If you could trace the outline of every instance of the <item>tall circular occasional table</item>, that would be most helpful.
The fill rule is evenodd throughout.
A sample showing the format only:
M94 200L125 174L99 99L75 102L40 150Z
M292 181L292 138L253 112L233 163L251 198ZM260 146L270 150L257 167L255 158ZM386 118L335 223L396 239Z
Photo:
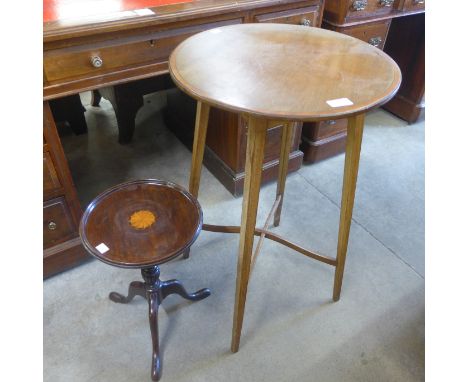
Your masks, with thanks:
M153 349L151 368L151 376L154 381L161 379L162 367L159 344L158 323L158 307L168 295L175 294L192 301L204 299L210 295L210 290L205 288L191 294L187 292L181 283L177 280L160 281L160 265L184 253L194 242L198 236L202 226L202 210L197 200L180 186L170 182L153 179L131 181L117 185L98 195L88 206L82 217L80 224L80 235L83 245L91 255L108 264L125 268L140 268L144 282L134 281L130 283L127 296L114 292L110 293L109 298L116 303L129 303L136 295L147 299L149 308L149 320Z
M242 114L248 122L245 176L241 223L240 228L204 224L202 229L218 232L240 233L240 237L231 350L237 352L239 347L249 276L263 239L268 238L290 247L307 256L335 267L333 300L338 301L340 296L353 208L365 114L366 112L387 102L395 95L401 82L401 72L396 63L382 51L353 37L322 29L282 24L244 24L217 28L197 34L183 41L173 52L169 61L169 72L179 88L198 101L194 137L189 189L194 196L198 195L210 106ZM279 226L293 128L295 123L333 119L348 118L348 124L337 253L335 258L321 255L291 242L267 230L272 218L275 226ZM267 127L269 121L281 121L283 125L276 201L263 228L256 228L257 210ZM253 257L254 235L261 236Z

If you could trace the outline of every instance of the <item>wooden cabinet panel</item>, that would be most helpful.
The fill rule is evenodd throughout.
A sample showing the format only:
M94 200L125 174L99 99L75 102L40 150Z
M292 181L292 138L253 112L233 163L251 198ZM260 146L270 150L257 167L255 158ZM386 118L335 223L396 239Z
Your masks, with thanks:
M43 277L46 278L78 265L92 258L86 251L82 245L79 237L75 237L75 238L51 247L44 250L43 255Z
M44 71L47 81L51 82L64 79L79 78L86 76L97 76L131 67L160 62L167 62L169 55L177 45L190 36L199 32L209 29L232 24L237 24L242 22L241 18L198 24L134 36L129 36L116 39L114 38L101 42L56 49L44 52Z
M44 189L43 230L43 243L44 247L43 258L43 278L47 277L76 265L89 258L81 244L78 234L77 228L81 214L81 209L71 177L65 156L62 149L50 108L47 103L44 103L43 114L44 145L43 152Z
M51 195L53 195L61 191L62 187L58 177L49 152L45 151L43 154L43 190L44 198L47 199Z
M397 18L393 20L387 41L384 51L397 62L402 72L403 80L400 88L396 96L385 105L383 107L411 124L424 116L425 104L424 100L425 86L425 15L421 13L404 18Z
M302 131L302 137L300 149L304 152L304 163L314 163L340 153L344 150L346 139L347 119L339 119L337 120L333 120L310 123L304 123Z
M382 20L382 21L366 23L348 27L338 27L328 24L324 21L324 28L334 30L338 32L352 36L368 43L380 49L384 48L388 32L390 26L391 20Z
M43 107L43 129L46 151L50 153L53 163L54 170L62 187L61 193L65 198L72 215L73 221L77 226L81 217L82 211L69 169L67 161L61 145L56 126L48 103L44 102ZM46 196L43 201L49 198Z
M281 133L283 126L282 122L269 121L266 136L264 159L263 161L264 165L278 160L281 147ZM239 166L237 170L240 172L245 172L246 151L247 145L247 134L248 122L243 118L241 118L240 135L240 149L238 153L238 158ZM291 143L290 152L292 153L297 150L299 145L300 129L296 126L293 133L293 137Z
M71 239L76 236L76 227L73 221L71 214L64 197L61 197L44 202L43 215L43 244L44 248L48 248Z
M247 141L247 121L238 114L231 112L215 108L211 108L206 140L206 144L224 163L232 171L238 174L244 173L245 168L245 161ZM267 164L278 159L281 139L280 137L282 125L283 124L271 121L267 133L265 148L265 154L263 164ZM175 102L182 103L185 110L191 110L191 119L187 119L188 123L191 129L194 124L194 100L188 100L186 96L179 96L176 102L172 101L178 95L170 95L169 103L172 108L181 107L175 106ZM298 149L300 134L295 130L291 145L291 153ZM182 108L180 112L182 115Z
M320 5L315 5L317 6L312 6L303 8L288 10L280 12L275 12L262 14L255 16L255 21L261 23L269 22L291 24L301 25L308 26L319 26L320 12Z
M206 140L206 147L204 157L204 164L233 195L238 196L242 194L245 174L246 139L247 125L243 118L238 114L218 109L211 108ZM195 122L196 102L191 98L177 89L173 89L167 93L167 107L165 115L166 124L174 133L183 142L190 148L192 147L193 134ZM277 178L279 161L281 124L271 122L267 134L262 176L262 184ZM299 148L302 125L297 123L294 131L288 168L290 172L298 170L302 163L303 155Z
M334 135L346 132L347 124L347 119L340 119L334 120L323 121L312 123L304 123L302 132L302 136L310 140L314 141L318 141L322 139L327 138Z

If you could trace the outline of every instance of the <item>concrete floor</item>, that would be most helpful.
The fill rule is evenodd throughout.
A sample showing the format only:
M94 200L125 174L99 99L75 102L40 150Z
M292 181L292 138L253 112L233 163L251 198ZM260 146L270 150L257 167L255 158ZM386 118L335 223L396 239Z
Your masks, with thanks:
M167 297L159 311L160 337L163 352L163 381L334 381L424 381L424 122L410 125L381 110L368 114L364 136L354 215L341 300L332 303L333 269L272 242L265 243L250 281L240 352L230 354L230 346L238 236L203 232L192 248L190 260L178 259L162 266L162 279L179 278L190 291L209 286L213 294L202 302L189 303L176 296ZM120 269L94 260L47 280L44 284L44 382L97 381L150 381L151 341L147 318L147 303L138 297L129 305L114 304L107 297L110 291L126 292L128 283L140 279L139 271ZM149 95L137 118L137 129L133 142L127 146L118 145L115 117L109 103L103 100L100 108L89 107L89 94L84 94L89 133L82 136L65 135L63 143L83 206L107 187L126 180L140 178L166 178L187 188L191 154L165 127L160 113L165 101L164 94ZM281 225L275 231L301 244L331 256L335 255L344 156L340 155L315 165L306 165L288 177ZM206 223L239 225L242 199L234 197L204 168L200 199ZM262 187L258 222L263 222L274 199L275 184Z

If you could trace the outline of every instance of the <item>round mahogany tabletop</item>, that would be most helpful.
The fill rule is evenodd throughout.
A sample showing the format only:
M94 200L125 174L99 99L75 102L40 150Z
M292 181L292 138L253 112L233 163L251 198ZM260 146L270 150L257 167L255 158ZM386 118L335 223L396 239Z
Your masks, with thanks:
M150 179L144 180L132 181L115 186L105 191L94 199L88 206L81 220L79 231L82 242L89 253L106 263L117 266L131 268L142 268L164 263L181 254L192 245L200 232L202 224L202 210L197 200L183 188L171 182Z
M220 27L196 34L183 41L171 54L169 62L170 74L177 85L191 96L210 105L236 112L243 112L272 119L295 121L314 121L339 118L361 113L385 103L396 93L401 82L401 71L395 62L384 52L358 39L339 33L317 28L283 24L267 24L243 24Z

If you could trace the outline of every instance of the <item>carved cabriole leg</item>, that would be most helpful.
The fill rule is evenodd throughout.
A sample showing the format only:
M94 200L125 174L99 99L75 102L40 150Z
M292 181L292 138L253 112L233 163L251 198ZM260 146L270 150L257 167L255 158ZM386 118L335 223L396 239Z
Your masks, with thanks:
M137 112L144 104L142 95L136 92L126 84L125 84L101 88L99 91L100 95L110 101L113 107L116 116L119 133L118 141L122 144L125 144L130 142L133 136L135 128L135 120Z
M358 173L361 145L363 133L365 114L348 117L347 136L342 195L339 232L338 236L337 257L337 263L335 273L333 296L333 301L338 301L340 297L343 276L347 250L350 228L354 203L355 191Z
M152 381L157 381L161 378L162 372L162 366L159 345L158 322L158 308L162 301L161 291L160 289L161 281L159 280L160 270L158 266L155 266L151 268L143 268L141 271L143 277L145 281L146 292L149 308L149 322L152 340L153 353L152 354L151 375Z
M52 113L56 122L68 121L70 127L74 134L78 135L83 134L87 132L87 125L86 120L84 114L86 111L81 102L79 94L74 94L49 101Z
M281 196L280 202L274 216L274 225L275 227L279 226L283 202L284 198L284 193L287 174L288 173L289 155L291 146L291 142L293 135L295 124L291 123L285 123L282 128L281 139L281 146L279 162L279 170L276 197Z
M85 134L88 130L87 125L84 113L87 111L83 106L80 98L78 94L74 96L70 96L73 101L70 105L68 122L69 121L72 130L76 135Z
M143 97L139 96L134 96L136 97L122 102L122 106L114 106L119 132L119 143L124 144L129 143L133 136L135 129L135 121L136 115L138 111L143 105Z
M267 129L267 120L250 116L248 125L244 189L238 261L237 272L236 290L233 323L231 350L233 352L237 352L239 347L249 277L256 219L263 164L266 133Z
M128 303L137 295L142 296L140 297L146 298L146 291L144 283L139 281L134 281L130 283L127 297L116 292L112 292L109 294L109 298L114 302L119 303Z
M191 167L189 185L189 191L196 199L198 196L202 166L205 147L207 129L209 117L210 106L199 101L197 103L196 119L194 132ZM186 259L189 257L189 248L183 253L183 258Z
M159 299L159 295L157 291L147 292L147 297L149 305L149 321L151 333L153 350L152 354L151 377L153 381L157 381L161 378L162 372L162 366L159 347L158 320L158 308L160 303Z

